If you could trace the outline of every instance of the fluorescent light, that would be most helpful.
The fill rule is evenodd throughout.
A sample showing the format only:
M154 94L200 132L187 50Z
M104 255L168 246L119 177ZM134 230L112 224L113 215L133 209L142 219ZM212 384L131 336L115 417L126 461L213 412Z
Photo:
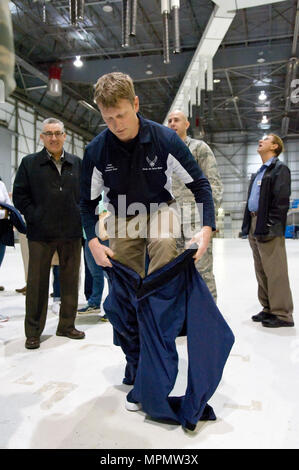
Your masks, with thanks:
M261 123L263 124L267 124L268 123L268 119L266 115L263 115L262 118Z
M259 80L255 79L253 81L254 86L262 86L264 87L269 85L272 81L273 80L269 77L265 77L265 78Z
M83 63L81 59L81 56L76 56L76 60L72 63L77 67L82 67L83 65Z

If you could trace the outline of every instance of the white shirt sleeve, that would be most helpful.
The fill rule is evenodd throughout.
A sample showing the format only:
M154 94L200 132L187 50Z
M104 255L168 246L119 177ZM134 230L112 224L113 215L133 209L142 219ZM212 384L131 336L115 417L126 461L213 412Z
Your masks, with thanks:
M0 182L0 207L2 202L6 204L13 205L8 194L5 184L1 181ZM1 210L0 208L0 219L4 219L5 215L5 210Z

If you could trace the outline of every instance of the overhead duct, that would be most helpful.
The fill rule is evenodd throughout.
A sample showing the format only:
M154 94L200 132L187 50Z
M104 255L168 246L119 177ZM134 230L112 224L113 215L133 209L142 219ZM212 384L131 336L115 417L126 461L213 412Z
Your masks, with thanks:
M77 0L69 0L70 17L70 21L73 26L76 26L77 24Z
M84 12L85 0L69 0L70 17L70 21L73 26L77 26L79 20L83 21L84 17Z
M34 0L35 3L38 2L42 3L42 17L43 23L46 23L47 16L46 7L46 3L50 1L51 0Z
M213 59L233 20L236 14L237 10L247 8L276 3L284 0L212 0L216 4L198 45L196 50L181 84L169 111L165 117L164 124L167 125L167 117L170 112L175 109L186 109L186 107L192 108L195 103L191 102L189 107L184 101L187 94L184 89L190 90L192 81L191 77L194 72L197 74L201 66L199 61L204 60L204 72L208 74L210 79L212 71L207 72L208 63ZM197 96L198 104L200 105L202 94L198 89ZM199 73L203 74L202 69Z
M163 60L165 64L166 64L170 63L169 48L169 17L170 11L169 4L169 0L161 0L161 10L163 21Z
M136 36L136 30L137 12L137 0L131 0L130 11L130 36Z
M61 96L62 94L61 69L61 67L55 66L51 66L49 70L49 74L48 89L47 93L52 96L55 97Z
M77 18L82 21L84 18L84 14L85 0L77 0Z
M296 77L296 73L298 64L298 60L295 56L289 59L287 67L287 74L285 88L285 114L282 120L281 129L281 136L284 137L288 134L289 124L290 120L289 115L291 107L292 84Z
M173 52L176 53L181 53L180 38L179 18L180 0L171 0L171 9L173 14L174 24L174 47Z
M123 0L122 3L122 47L129 47L129 43L130 23L130 1L128 0Z
M44 0L42 8L43 22L46 23L46 18L47 20L46 13L46 4Z

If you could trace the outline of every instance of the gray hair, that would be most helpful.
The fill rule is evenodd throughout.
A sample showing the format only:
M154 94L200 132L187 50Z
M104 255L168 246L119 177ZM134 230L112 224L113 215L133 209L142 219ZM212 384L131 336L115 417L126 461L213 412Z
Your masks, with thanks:
M49 124L58 124L60 125L63 132L65 132L64 123L61 121L55 118L50 117L50 118L45 119L42 123L42 128Z

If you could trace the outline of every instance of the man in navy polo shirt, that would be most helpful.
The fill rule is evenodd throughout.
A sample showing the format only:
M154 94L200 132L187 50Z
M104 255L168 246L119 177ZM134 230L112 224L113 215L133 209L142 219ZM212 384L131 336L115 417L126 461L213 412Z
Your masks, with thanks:
M81 194L81 213L84 227L90 248L97 263L102 266L111 268L110 256L135 270L143 277L145 253L147 248L150 260L148 274L174 259L177 255L175 233L177 213L172 203L174 199L171 190L171 176L174 171L193 193L198 204L202 204L203 211L202 230L190 241L198 244L195 261L201 257L207 248L212 232L215 228L215 219L213 202L210 184L200 169L190 151L173 130L152 121L146 120L138 113L139 103L131 78L127 75L118 72L104 75L98 80L95 90L95 100L108 127L87 146L83 160ZM116 217L115 229L109 243L109 248L101 244L95 232L97 220L96 209L103 190L104 200ZM135 216L134 207L144 208L144 213L139 216L140 232L145 233L144 237L123 236L128 224ZM165 220L166 213L169 217L169 233L158 233L161 220ZM153 210L160 204L161 211ZM149 225L154 226L151 231Z

